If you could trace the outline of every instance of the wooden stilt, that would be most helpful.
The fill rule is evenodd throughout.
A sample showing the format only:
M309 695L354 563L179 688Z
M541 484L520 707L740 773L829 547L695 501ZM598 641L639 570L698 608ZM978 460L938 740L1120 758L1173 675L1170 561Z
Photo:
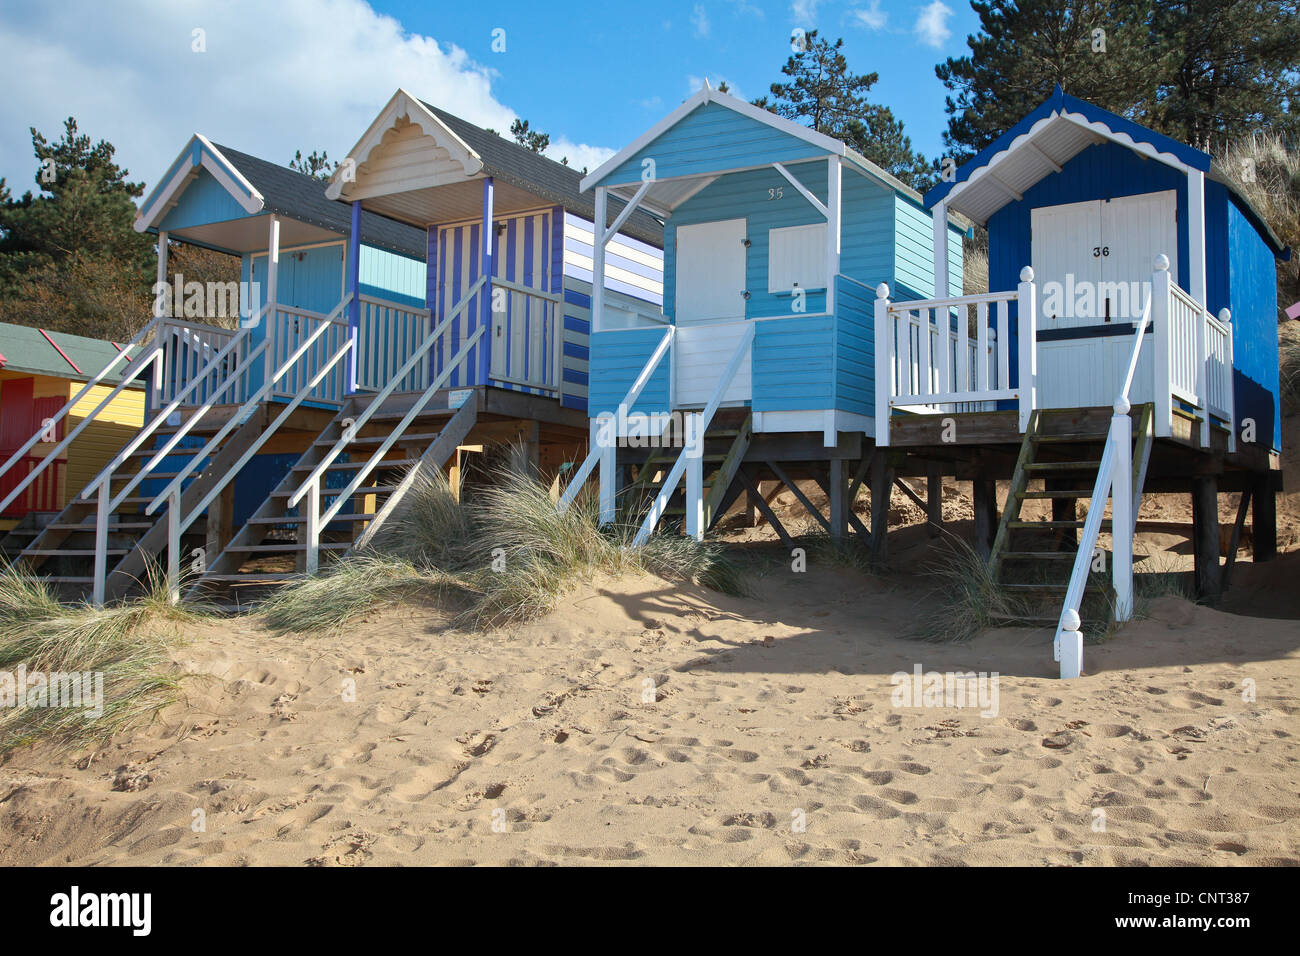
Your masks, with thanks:
M798 486L796 482L789 477L779 465L769 460L766 465L795 497L812 517L830 534L832 533L831 524L812 503Z
M872 490L871 503L872 514L871 533L871 548L873 555L882 560L888 556L888 518L890 498L895 470L885 454L878 454L873 457L871 465L871 486Z
M1278 556L1277 539L1276 498L1271 474L1264 474L1256 480L1252 495L1252 518L1253 560L1257 563L1273 560Z
M749 493L750 499L770 524L784 545L788 548L793 548L793 542L790 536L773 511L765 498L759 491L750 475L742 468L736 475Z
M1217 479L1213 476L1202 475L1193 477L1192 485L1193 521L1196 593L1198 598L1212 602L1217 601L1221 590L1219 523L1217 504Z
M994 531L997 526L996 481L990 478L975 478L972 483L972 492L974 516L974 548L981 558L988 559L991 553Z
M1244 526L1252 495L1252 490L1248 489L1241 494L1237 515L1233 527L1222 574L1221 587L1225 592L1230 585L1230 580L1240 542L1241 533Z
M837 540L843 540L847 535L846 484L843 459L833 457L828 464L828 493L830 512L830 535Z
M927 507L928 531L930 538L939 535L943 524L942 501L942 478L941 467L937 462L932 462L927 465Z

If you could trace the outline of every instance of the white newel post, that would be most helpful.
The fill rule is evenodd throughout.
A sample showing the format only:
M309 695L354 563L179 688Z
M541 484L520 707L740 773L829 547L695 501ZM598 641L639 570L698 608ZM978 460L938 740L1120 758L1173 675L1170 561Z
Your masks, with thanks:
M935 299L949 298L949 269L947 243L947 204L939 203L932 209L933 223L933 250Z
M1170 437L1172 433L1172 369L1173 355L1170 311L1171 283L1168 258L1163 253L1156 257L1152 283L1151 331L1153 338L1153 381L1155 422L1153 434L1157 437Z
M107 545L109 523L110 483L107 477L99 484L97 496L96 527L92 592L92 602L97 607L104 607L106 595Z
M595 221L593 225L593 268L591 314L591 333L603 331L603 319L605 264L605 233L607 229L607 187L598 186L595 191Z
M1079 614L1072 609L1066 611L1063 619L1061 632L1054 642L1054 658L1060 664L1059 675L1061 679L1072 679L1081 676L1082 664L1083 638L1081 631L1081 620Z
M1219 312L1219 319L1227 330L1226 354L1227 396L1227 421L1229 433L1228 442L1228 452L1234 454L1237 450L1237 427L1235 413L1235 385L1233 376L1234 362L1234 332L1231 322L1231 314L1229 309L1225 307Z
M1027 266L1021 270L1018 287L1017 306L1019 340L1018 344L1019 394L1019 429L1022 434L1027 430L1032 412L1036 405L1036 310L1037 306L1034 273L1031 267Z
M181 537L180 521L181 517L181 489L177 484L168 500L168 511L167 515L168 531L167 583L169 600L172 604L178 603L180 587L179 576Z
M278 289L278 267L280 247L280 221L278 216L271 215L268 230L267 279L266 308L263 320L267 322L266 335L268 346L265 356L266 380L270 381L273 375L276 348ZM285 343L287 352L289 343Z
M893 389L893 373L894 363L891 349L892 323L889 310L890 303L888 285L882 282L877 288L874 322L875 342L875 442L878 447L889 446L890 395Z
M1114 404L1114 414L1110 431L1111 440L1114 444L1114 465L1111 488L1112 526L1112 578L1115 595L1115 618L1117 622L1126 622L1133 617L1133 578L1132 559L1135 524L1132 478L1132 423L1129 413L1131 404L1121 397Z
M176 293L168 287L169 251L169 232L160 230L158 234L156 292L165 296L166 305L161 311L161 315L170 315L174 312L173 303L177 301ZM161 357L153 363L151 389L149 397L149 410L156 410L164 404L162 400L162 391L165 379L164 362ZM166 346L163 330L159 329L155 333L154 343Z
M307 574L313 575L318 571L319 565L320 524L321 508L321 477L317 476L310 482L305 504L305 520L306 546L305 569Z
M686 494L685 498L686 514L685 529L687 536L702 542L704 535L703 495L703 457L704 453L703 416L698 413L691 413L688 420L689 424L687 435L689 443L686 461Z
M841 210L842 166L840 157L831 155L828 160L827 233L827 265L828 273L825 300L825 309L828 314L835 315L835 282L840 269L841 237Z

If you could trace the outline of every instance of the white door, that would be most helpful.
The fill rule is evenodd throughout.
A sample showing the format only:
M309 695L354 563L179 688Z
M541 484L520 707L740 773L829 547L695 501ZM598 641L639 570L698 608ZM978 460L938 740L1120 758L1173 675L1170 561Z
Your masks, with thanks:
M709 401L745 331L746 219L735 219L680 227L676 231L676 266L675 319L678 329L673 346L674 407L701 407ZM724 404L739 404L752 398L751 356L746 356L723 397Z
M1103 304L1111 321L1131 322L1139 319L1150 290L1150 282L1156 257L1162 253L1170 259L1171 276L1177 277L1177 251L1176 191L1168 191L1114 199L1102 204L1102 283L1123 284L1124 288L1104 287Z
M676 270L675 315L676 324L680 326L700 323L743 319L745 314L746 266L746 219L727 220L679 227L676 231Z
M1103 244L1102 235L1101 204L1098 200L1036 208L1031 211L1031 262L1039 294L1039 330L1049 330L1098 324L1100 312L1090 308L1078 292L1086 287L1095 290L1102 277L1100 251Z

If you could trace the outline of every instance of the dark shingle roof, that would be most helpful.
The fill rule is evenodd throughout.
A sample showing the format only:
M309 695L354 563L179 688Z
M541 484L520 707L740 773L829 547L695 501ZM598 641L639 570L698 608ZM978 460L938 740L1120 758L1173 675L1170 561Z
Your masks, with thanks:
M3 368L10 371L49 376L77 381L88 381L121 352L113 343L64 332L49 332L44 334L37 328L0 322L0 353L4 358ZM120 372L130 363L125 359L102 381L114 386L121 381Z
M213 144L265 198L265 208L269 211L346 235L350 231L351 213L349 205L325 198L325 183L310 176L223 145ZM362 211L362 238L366 243L423 260L427 253L427 241L425 231L370 212Z
M482 158L488 174L563 206L567 210L594 221L594 192L582 193L579 188L582 173L425 102L425 106ZM638 208L619 231L659 248L663 247L663 223L643 210ZM612 194L609 198L609 214L612 219L625 205Z

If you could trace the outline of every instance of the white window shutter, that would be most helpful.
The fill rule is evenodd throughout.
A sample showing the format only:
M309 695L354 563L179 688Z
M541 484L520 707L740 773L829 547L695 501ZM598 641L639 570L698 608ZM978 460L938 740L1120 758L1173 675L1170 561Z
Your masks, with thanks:
M808 225L770 229L769 237L768 292L773 293L789 292L796 287L803 289L825 289L827 277L827 243L825 222Z

